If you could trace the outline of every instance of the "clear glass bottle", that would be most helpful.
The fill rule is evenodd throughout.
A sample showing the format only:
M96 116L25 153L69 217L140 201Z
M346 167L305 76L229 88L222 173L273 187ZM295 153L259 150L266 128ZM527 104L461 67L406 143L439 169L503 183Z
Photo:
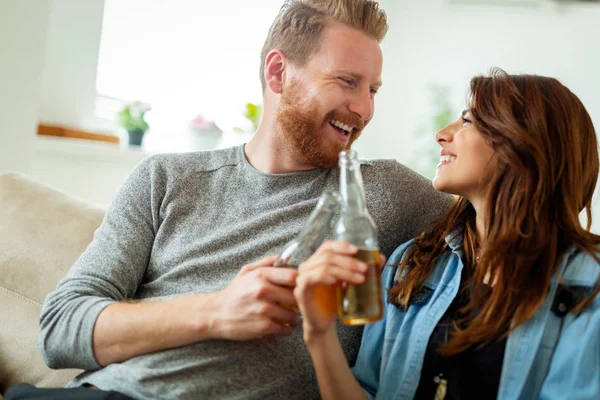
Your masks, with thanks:
M298 236L288 243L286 245L274 264L277 267L290 267L297 268L299 264L309 258L320 246L331 229L331 224L332 220L340 206L340 199L337 193L330 191L325 191L320 197L316 206Z
M365 262L369 265L364 283L357 285L352 285L345 282L339 282L336 290L337 306L339 318L343 323L351 325L361 325L379 320L383 315L383 302L381 290L379 269L377 265L379 258L379 252L377 228L367 209L362 177L357 153L351 149L339 153L341 210L339 218L334 230L334 239L347 241L359 248L355 257Z
M318 201L317 205L308 219L299 235L287 244L274 263L274 267L284 267L297 268L299 264L309 258L320 246L331 229L332 220L339 210L340 206L340 198L337 193L330 191L324 191ZM314 295L318 302L324 306L333 307L333 299L332 290L327 287L316 287ZM294 306L289 309L298 310Z

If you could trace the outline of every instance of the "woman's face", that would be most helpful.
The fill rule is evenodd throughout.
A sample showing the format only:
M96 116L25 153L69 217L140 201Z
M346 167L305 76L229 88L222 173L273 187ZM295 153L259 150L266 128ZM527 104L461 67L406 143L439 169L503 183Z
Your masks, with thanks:
M472 203L484 199L486 186L490 179L495 165L493 148L471 122L469 110L464 110L457 120L436 133L436 139L442 148L440 162L437 167L436 175L432 183L437 190L465 197Z

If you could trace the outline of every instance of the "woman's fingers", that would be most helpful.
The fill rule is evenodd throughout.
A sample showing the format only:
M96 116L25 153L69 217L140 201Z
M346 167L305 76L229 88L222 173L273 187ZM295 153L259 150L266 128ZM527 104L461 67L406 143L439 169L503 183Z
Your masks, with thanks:
M315 254L318 254L328 252L333 252L343 254L350 254L350 255L354 254L358 251L357 247L346 241L332 240L327 240L321 245Z
M383 268L384 268L387 260L385 256L381 254L379 256L379 262L378 267L380 272Z
M344 281L353 284L359 284L364 282L365 278L365 270L355 270L336 265L326 265L320 268L311 269L299 274L297 281L297 285L306 288L312 287L318 285L331 285L339 281Z
M333 266L336 266L352 270L356 272L363 272L367 270L367 263L355 258L351 255L341 254L333 252L323 252L314 255L300 265L298 270L300 273L315 269L326 268Z

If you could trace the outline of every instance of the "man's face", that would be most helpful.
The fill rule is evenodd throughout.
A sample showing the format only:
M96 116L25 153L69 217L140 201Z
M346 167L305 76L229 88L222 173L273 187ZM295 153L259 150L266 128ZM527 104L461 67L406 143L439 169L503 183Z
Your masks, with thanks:
M337 167L338 152L351 147L373 115L375 93L381 84L382 54L379 45L376 40L359 31L339 23L333 23L323 30L323 34L321 47L303 67L298 69L290 68L288 76L289 80L283 90L277 114L277 123L282 135L284 144L298 161L314 167Z

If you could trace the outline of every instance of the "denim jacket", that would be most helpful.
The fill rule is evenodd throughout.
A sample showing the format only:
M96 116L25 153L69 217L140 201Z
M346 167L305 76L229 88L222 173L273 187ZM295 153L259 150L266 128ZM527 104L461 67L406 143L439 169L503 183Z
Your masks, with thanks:
M543 304L530 320L516 328L507 338L497 399L596 399L600 399L600 295L596 296L592 303L577 316L569 313L561 317L551 309L559 284L558 273L552 279L549 293ZM415 295L406 311L386 302L383 319L365 327L361 346L353 373L370 399L412 399L417 390L425 353L431 333L458 292L463 264L463 248L460 240L453 240L450 236L446 238L449 248L439 259L423 290ZM593 257L573 247L566 252L561 262L562 283L592 290L595 286L600 272L600 266ZM397 267L386 267L382 275L382 284L385 293L393 286ZM388 263L398 265L414 241L409 241L396 249Z

